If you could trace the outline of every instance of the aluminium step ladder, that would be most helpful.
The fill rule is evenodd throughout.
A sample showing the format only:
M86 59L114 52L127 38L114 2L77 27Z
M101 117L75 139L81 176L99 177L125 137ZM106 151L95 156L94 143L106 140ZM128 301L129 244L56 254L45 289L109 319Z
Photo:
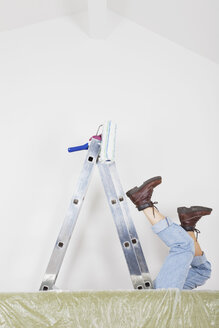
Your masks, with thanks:
M131 279L134 289L149 289L153 288L152 282L148 268L135 227L128 208L127 199L120 182L115 163L113 160L100 161L100 155L102 140L102 135L95 135L90 140L90 144L86 144L81 146L69 148L69 152L76 151L84 149L88 149L84 164L66 215L51 256L41 285L40 290L45 291L58 289L55 285L61 266L81 208L88 188L94 166L97 165L105 192L113 217L129 271Z

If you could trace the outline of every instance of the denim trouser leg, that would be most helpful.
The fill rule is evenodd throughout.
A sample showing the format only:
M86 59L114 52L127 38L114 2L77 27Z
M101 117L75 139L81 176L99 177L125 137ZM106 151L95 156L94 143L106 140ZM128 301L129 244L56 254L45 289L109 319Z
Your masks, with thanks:
M210 277L211 275L211 266L210 262L208 262L206 257L204 253L202 256L195 256L192 261L191 263L191 267L188 273L183 289L193 289L204 284Z
M160 238L170 249L169 253L154 283L154 286L156 289L161 288L176 288L183 289L194 255L194 241L183 228L178 225L174 223L168 218L160 221L156 224L152 226L152 229Z

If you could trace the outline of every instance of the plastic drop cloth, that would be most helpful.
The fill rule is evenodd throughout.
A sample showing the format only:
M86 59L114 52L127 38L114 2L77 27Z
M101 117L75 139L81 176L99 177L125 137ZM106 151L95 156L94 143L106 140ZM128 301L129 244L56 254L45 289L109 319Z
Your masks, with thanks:
M93 291L73 292L48 292L0 294L0 328L42 328L46 327L59 328L75 328L79 327L88 328L130 328L157 327L161 328L166 327L176 328L183 327L187 328L210 327L219 327L219 291L181 291L174 289L167 290L121 291L105 291L97 292Z

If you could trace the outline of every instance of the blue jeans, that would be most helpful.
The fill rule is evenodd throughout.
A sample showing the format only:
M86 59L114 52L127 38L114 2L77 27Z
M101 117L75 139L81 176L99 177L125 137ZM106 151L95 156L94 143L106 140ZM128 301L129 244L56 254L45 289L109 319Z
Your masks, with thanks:
M205 254L201 256L194 256L195 251L194 248L194 241L182 227L172 222L169 218L165 218L154 225L152 227L153 232L157 234L159 237L170 249L169 253L157 277L154 282L154 288L158 289L161 288L193 289L204 284L211 274L211 264L207 260Z

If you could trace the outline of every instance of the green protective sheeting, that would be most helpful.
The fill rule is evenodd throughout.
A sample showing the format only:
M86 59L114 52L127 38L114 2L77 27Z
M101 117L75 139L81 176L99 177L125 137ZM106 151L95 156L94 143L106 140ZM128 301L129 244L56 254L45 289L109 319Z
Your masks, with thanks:
M16 293L0 294L0 328L38 328L50 327L57 328L73 328L77 327L90 328L115 328L120 328L167 327L176 328L183 327L187 328L210 327L219 327L219 291L181 291L174 289L167 290L121 291L103 291L97 292L93 291L73 292L56 292Z

